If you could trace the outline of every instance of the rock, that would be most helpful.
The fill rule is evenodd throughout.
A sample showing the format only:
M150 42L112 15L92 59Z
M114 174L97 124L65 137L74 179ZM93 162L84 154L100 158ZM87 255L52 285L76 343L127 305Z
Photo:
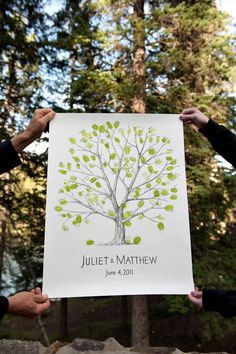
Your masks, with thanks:
M134 347L132 348L131 348L130 352L133 352L143 354L182 354L182 352L176 348L168 347Z
M46 354L46 348L42 346L43 345L39 342L35 341L30 341L10 340L9 340L4 339L0 340L0 354Z
M98 350L102 351L104 349L105 345L103 342L90 339L77 338L73 340L72 344L72 348L73 348L79 351L100 351Z
M104 349L104 351L119 351L123 349L124 347L117 341L112 337L111 337L107 339L103 342L105 346Z

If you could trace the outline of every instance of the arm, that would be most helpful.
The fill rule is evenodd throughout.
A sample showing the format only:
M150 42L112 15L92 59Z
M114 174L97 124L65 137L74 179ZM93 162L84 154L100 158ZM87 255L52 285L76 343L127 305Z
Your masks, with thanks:
M40 288L35 288L37 289L34 289L30 292L20 292L12 296L8 297L8 302L9 304L7 312L10 314L21 316L29 318L33 318L39 315L45 311L50 307L50 300L49 300L47 295L42 295L41 290Z
M224 317L231 317L236 316L236 291L230 290L229 291L221 290L203 289L202 298L203 308L207 311L217 311Z
M212 145L215 150L221 155L236 168L236 135L231 132L223 126L216 123L207 117L201 112L196 108L185 109L181 114L179 118L183 121L185 125L194 124L199 130L199 131L203 133Z
M0 321L7 312L9 305L8 299L6 297L2 296L0 296Z
M28 126L24 131L14 136L11 140L0 143L0 174L8 171L13 168L17 166L21 163L18 153L22 152L24 148L30 144L35 140L40 137L43 132L47 127L47 123L55 117L55 112L48 108L43 109L39 109L35 110L33 117Z
M224 317L231 317L236 316L236 291L231 290L227 291L223 290L203 289L203 291L201 292L197 290L193 291L188 295L189 299L192 303L196 305L200 308L202 308L206 311L216 311L220 313Z

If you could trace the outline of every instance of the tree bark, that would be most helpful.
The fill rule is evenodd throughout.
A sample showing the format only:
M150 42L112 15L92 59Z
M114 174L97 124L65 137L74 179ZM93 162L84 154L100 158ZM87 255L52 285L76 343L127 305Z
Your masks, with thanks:
M144 8L144 4L145 0L134 0L133 6L134 14L134 54L133 69L134 81L136 89L136 93L133 99L132 106L132 111L135 113L145 113L146 109L146 81L145 58L145 39ZM144 295L140 296L133 296L132 303L132 339L131 337L132 346L149 346L150 342L149 333L149 321L148 300L147 296Z
M148 301L148 297L145 295L140 295L138 296L133 296L132 303L132 330L131 345L133 346L146 347L150 345L149 330L149 320Z
M144 4L145 0L134 0L134 7L133 5L134 13L134 53L133 68L134 82L136 89L136 93L133 99L132 106L132 111L135 113L145 113L146 109L146 104L145 100L146 96L146 81L145 58L145 36L144 13Z
M5 250L6 238L6 219L2 220L1 231L0 248L0 290L2 290L2 282L3 264Z
M61 301L60 318L60 327L59 338L60 340L64 340L68 338L68 325L67 321L68 315L67 317L68 309L68 299L66 298L62 298Z

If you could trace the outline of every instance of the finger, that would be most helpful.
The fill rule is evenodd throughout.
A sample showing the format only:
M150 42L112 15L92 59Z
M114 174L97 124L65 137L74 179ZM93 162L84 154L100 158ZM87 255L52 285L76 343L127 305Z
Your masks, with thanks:
M50 307L50 303L49 298L46 302L38 305L40 313L44 312L45 311Z
M48 296L46 295L35 295L34 298L34 302L38 304L41 304L48 301Z
M51 111L42 117L41 120L44 124L46 124L54 118L56 113L55 112L51 110Z
M202 294L203 293L198 291L194 290L196 291L192 291L191 294L194 298L201 298Z
M190 108L188 108L183 110L181 114L185 115L186 114L191 114L196 113L197 109L194 107Z
M42 115L47 115L45 114L51 113L49 112L53 110L50 108L39 108L41 109L37 109L36 108L35 113L38 113Z
M35 294L38 295L42 295L42 293L40 287L38 287L33 290L35 290Z

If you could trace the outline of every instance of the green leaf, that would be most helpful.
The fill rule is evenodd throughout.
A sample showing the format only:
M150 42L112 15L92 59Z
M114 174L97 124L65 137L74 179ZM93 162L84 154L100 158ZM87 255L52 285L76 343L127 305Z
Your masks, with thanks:
M88 133L84 130L80 133L85 137L89 136L88 135Z
M161 231L165 230L164 229L164 224L161 222L157 224L158 229Z
M177 199L177 195L173 194L175 195L171 195L170 199L172 200L176 200Z
M111 146L107 143L105 143L105 146L108 150L110 147Z
M69 139L70 143L75 144L77 143L77 139L73 137L70 137Z
M138 136L142 136L143 132L143 130L139 129L137 132Z
M175 175L172 173L168 173L167 176L168 179L172 181L176 179L176 175Z
M71 186L67 185L66 184L65 189L67 192L70 192L70 187Z
M55 210L55 211L59 212L63 210L63 208L59 205L54 208Z
M96 156L94 155L92 155L91 158L94 162L96 160Z
M146 186L146 188L149 188L147 189L151 188L151 183L147 183Z
M82 221L82 216L81 215L77 215L75 219L76 224L77 223L81 223Z
M140 243L141 241L141 237L137 236L133 239L133 243L136 245Z
M97 179L98 178L94 177L90 179L90 182L93 183L97 181Z
M73 150L75 149L71 148L70 147L69 152L73 155L75 151Z
M67 164L67 169L70 170L71 170L72 165L71 164L69 161Z
M78 184L71 184L70 187L70 189L74 189L73 190L78 188Z
M143 202L145 201L140 201L138 202L138 206L139 208L143 207L145 203Z
M117 156L116 153L113 153L109 155L109 158L112 160L114 160L116 157Z
M68 172L65 170L59 170L60 173L64 175Z
M130 221L126 221L125 220L124 225L128 227L132 226L132 223Z
M116 129L119 127L120 123L117 121L115 121L114 126Z
M177 192L177 188L171 188L171 192L174 193L176 193Z
M104 133L105 131L105 129L104 125L100 125L102 126L99 126L99 131L100 133Z
M144 143L144 139L141 137L140 136L139 141L142 145Z
M115 216L115 212L113 210L109 210L108 213L108 214L110 217L114 217Z
M151 148L150 147L149 151L148 151L150 155L154 155L156 151L155 149Z
M101 188L101 186L100 182L97 181L95 185L96 185L97 188Z
M60 201L61 206L62 205L66 205L68 203L67 200L64 199Z
M161 193L161 195L168 195L168 191L166 190L162 190Z
M142 164L143 162L143 165L146 161L145 157L143 156L142 155L140 160Z
M98 130L98 125L94 124L93 123L92 127L94 130Z
M89 246L94 244L94 241L90 239L91 240L87 240L86 242L87 246L88 244Z
M130 146L125 146L124 151L126 155L129 154L131 150Z
M159 197L160 196L160 192L158 190L154 190L153 194L155 198L156 197Z
M84 161L87 162L89 161L89 157L86 155L84 155L83 158Z
M118 143L120 143L120 139L116 137L115 138L114 140Z
M174 169L174 167L172 166L168 166L167 169L167 171L170 171Z
M79 157L75 156L73 156L73 160L76 162L79 162L80 161Z
M106 123L109 129L112 129L113 127L113 126L108 120Z
M176 165L177 161L176 160L172 160L170 163L173 165Z
M132 178L133 174L128 172L127 174L126 172L126 177L128 178Z
M126 211L123 216L125 220L126 219L129 218L131 216L131 212L130 211Z
M173 205L166 205L165 208L166 211L173 211L173 207L174 209Z
M148 171L151 173L153 173L153 167L152 166L148 166Z
M160 184L162 180L161 178L158 178L154 181L156 181L156 184Z

